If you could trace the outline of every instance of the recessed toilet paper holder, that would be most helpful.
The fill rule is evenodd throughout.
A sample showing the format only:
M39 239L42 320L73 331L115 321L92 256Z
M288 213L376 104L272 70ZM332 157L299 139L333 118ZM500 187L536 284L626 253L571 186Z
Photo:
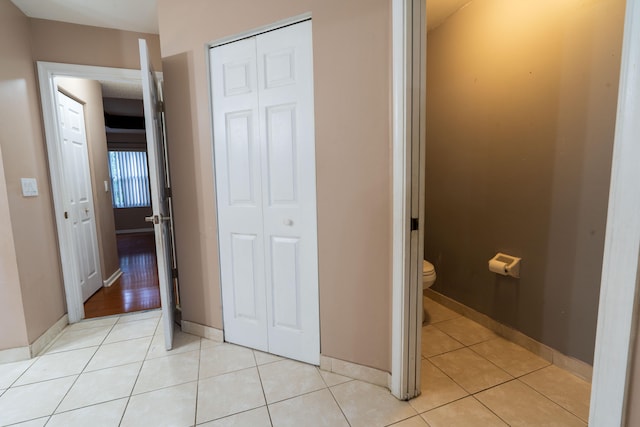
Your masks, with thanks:
M516 278L520 278L520 264L521 258L501 253L498 253L488 262L489 266L489 270L495 273Z

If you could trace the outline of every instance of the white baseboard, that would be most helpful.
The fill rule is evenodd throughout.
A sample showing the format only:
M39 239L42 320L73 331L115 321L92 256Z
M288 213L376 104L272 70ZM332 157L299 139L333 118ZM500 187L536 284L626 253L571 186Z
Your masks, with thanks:
M559 351L537 341L532 338L481 313L473 309L431 289L425 289L424 295L435 301L460 314L489 329L498 335L526 349L553 364L591 383L593 371L593 367L587 363L566 355Z
M320 369L338 374L344 376L359 380L383 387L389 388L390 375L388 372L358 364L322 355L320 357Z
M30 349L27 345L23 347L20 347L2 350L0 350L0 364L16 362L27 360L31 358Z
M0 350L0 364L4 363L8 363L26 360L36 356L51 343L68 324L68 315L66 314L53 325L38 338L29 346L20 347L4 350Z
M224 342L224 336L223 331L215 328L184 320L181 320L181 328L183 332L187 333L211 340L217 342Z
M30 352L32 358L40 354L58 335L69 323L67 314L66 314L61 318L43 334L30 345Z
M135 229L130 229L116 230L116 235L122 234L126 234L143 233L150 232L148 233L154 232L154 228L137 228Z
M103 281L103 286L105 287L109 287L113 285L122 275L123 274L122 270L119 267L110 277Z

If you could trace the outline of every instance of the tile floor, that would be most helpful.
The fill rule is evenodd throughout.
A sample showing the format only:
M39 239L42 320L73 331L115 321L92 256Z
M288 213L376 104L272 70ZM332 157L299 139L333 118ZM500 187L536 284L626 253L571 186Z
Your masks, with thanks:
M174 351L164 351L159 311L90 320L67 327L42 355L29 361L0 365L0 425L37 427L110 426L207 426L211 427L326 426L394 426L399 427L476 426L585 426L588 415L589 384L555 367L526 351L497 337L489 331L430 300L425 300L431 321L423 329L423 394L409 402L398 401L384 388L319 370L315 367L229 344L221 344L176 331Z

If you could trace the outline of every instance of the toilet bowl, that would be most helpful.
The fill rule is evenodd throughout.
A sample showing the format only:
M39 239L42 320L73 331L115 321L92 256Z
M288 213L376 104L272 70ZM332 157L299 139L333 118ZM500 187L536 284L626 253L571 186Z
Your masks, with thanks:
M434 265L424 259L423 264L423 290L431 287L434 283L436 279L436 275Z

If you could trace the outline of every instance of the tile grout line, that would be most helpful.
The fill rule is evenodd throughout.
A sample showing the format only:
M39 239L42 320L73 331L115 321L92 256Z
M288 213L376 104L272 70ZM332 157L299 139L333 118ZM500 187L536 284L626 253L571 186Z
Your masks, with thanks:
M563 410L571 414L577 418L579 420L583 422L589 422L584 420L581 417L574 413L570 410L559 403L555 401L541 392L537 390L528 384L518 378L514 379L519 382L525 386L541 396L545 399L551 402L556 405Z
M346 415L343 409L337 400L333 391L331 387L330 388L324 379L321 374L321 377L327 386L327 388L329 391L334 401L338 407L344 418L349 426L350 427L351 427L351 423L347 416ZM346 382L334 385L334 387L339 385L348 383L355 380L351 379L350 381L346 381Z
M266 392L265 392L259 367L257 363L257 359L254 350L250 350L252 351L252 355L256 364L256 368L258 375L263 396L265 403L265 407L266 407L269 418L269 422L271 426L273 426L273 422L272 417L270 412L269 403L266 397Z
M196 392L194 406L193 425L195 426L197 425L198 405L198 401L200 386L200 372L202 352L202 339L204 338L199 338L198 345L198 365L196 379Z
M511 426L510 425L506 420L501 417L494 411L477 398L475 394L470 396L471 397L483 407L493 414L499 419L507 426Z
M112 331L115 324L109 328L109 330L99 345L87 364L76 377L75 379L60 401L58 403L51 414L49 420L47 420L47 425L51 419L56 413L63 401L64 401L78 381L80 377L84 372L89 362L91 361L106 338ZM58 339L62 336L61 335ZM53 346L53 341L52 344ZM75 408L78 409L80 408Z

